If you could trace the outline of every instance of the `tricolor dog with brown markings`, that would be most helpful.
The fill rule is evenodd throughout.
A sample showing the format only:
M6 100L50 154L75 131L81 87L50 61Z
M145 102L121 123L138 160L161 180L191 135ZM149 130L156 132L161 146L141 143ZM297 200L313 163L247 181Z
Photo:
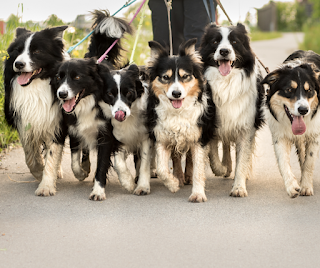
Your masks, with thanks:
M320 80L320 56L312 51L296 51L288 57L280 67L265 77L261 84L268 84L267 97L265 113L272 135L275 152L277 159L280 172L284 180L287 193L291 197L297 197L299 194L308 196L313 195L313 173L315 161L319 150L320 120L320 113L318 112L319 102ZM300 163L301 173L301 179L300 186L291 170L290 165L290 153L292 144L295 144Z
M212 101L211 94L209 94L202 75L202 63L200 57L195 50L196 39L191 39L180 46L179 52L179 56L169 56L167 52L159 43L152 41L148 42L151 49L151 58L148 66L148 70L150 75L150 89L148 101L147 114L148 118L147 122L151 138L156 141L155 145L157 157L157 174L164 182L171 192L175 192L179 190L179 182L177 178L171 174L168 165L171 152L179 156L184 153L190 150L192 155L193 167L193 189L188 201L195 202L203 202L207 200L204 190L205 178L206 145L213 136L215 124L215 107Z

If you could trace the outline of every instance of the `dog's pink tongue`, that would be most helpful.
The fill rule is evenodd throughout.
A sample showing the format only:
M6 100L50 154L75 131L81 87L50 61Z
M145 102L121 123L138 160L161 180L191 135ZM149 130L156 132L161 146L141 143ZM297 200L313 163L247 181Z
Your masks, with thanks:
M231 71L231 65L230 61L220 61L219 71L222 76L224 76L228 75Z
M22 73L17 79L17 81L20 85L24 85L28 83L32 75L32 72L24 72L26 73Z
M73 111L72 110L75 104L75 97L69 100L66 100L63 104L63 109L67 112Z
M124 121L125 117L125 113L122 111L117 111L115 114L115 119L120 122Z
M294 116L293 114L292 131L294 135L300 135L304 134L306 130L306 126L303 120L303 116Z
M173 107L176 109L179 109L182 105L182 100L172 100L171 102Z

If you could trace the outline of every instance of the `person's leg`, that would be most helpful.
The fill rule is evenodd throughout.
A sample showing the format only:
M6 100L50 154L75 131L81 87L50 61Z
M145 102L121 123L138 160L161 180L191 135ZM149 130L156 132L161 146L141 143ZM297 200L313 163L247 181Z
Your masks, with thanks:
M184 0L184 36L185 40L188 40L193 38L197 38L196 50L197 49L198 49L200 45L202 35L204 34L204 29L207 24L211 22L209 18L203 2L202 0Z

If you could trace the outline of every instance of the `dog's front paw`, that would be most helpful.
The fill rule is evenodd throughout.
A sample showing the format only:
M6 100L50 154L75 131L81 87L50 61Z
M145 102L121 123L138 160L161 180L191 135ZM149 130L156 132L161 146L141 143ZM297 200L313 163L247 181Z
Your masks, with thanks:
M101 201L106 199L105 189L104 191L104 189L101 189L101 191L93 190L90 195L89 199L93 201Z
M205 194L203 193L192 193L189 198L189 202L198 203L206 202L207 200L207 198Z
M226 167L222 165L221 164L218 168L217 166L213 172L216 175L214 176L221 177L227 177L226 174L227 176L228 170L227 172L227 167ZM229 173L228 177L229 175L230 175Z
M192 175L185 174L185 185L192 185L193 184Z
M175 178L171 180L166 180L164 183L167 188L173 193L177 192L180 188L179 187L179 180Z
M35 192L35 195L40 196L51 196L55 195L56 191L55 186L51 185L52 186L48 185L42 185L40 182L40 184Z
M150 187L139 186L134 190L133 194L138 195L148 195L150 192Z
M290 183L291 184L286 185L286 190L288 194L291 198L295 198L299 196L300 192L300 190L301 190L299 185L295 179Z
M300 193L301 196L312 196L314 195L313 188L314 187L311 186L307 187L302 187Z
M131 174L129 175L120 175L119 178L120 182L122 186L123 187L130 193L132 193L134 190L136 186L135 185L135 179L133 178Z
M240 185L234 185L230 193L230 196L235 197L247 197L248 195L246 188Z
M80 181L82 181L86 179L89 175L90 174L81 168L80 170L76 172L74 170L74 176Z

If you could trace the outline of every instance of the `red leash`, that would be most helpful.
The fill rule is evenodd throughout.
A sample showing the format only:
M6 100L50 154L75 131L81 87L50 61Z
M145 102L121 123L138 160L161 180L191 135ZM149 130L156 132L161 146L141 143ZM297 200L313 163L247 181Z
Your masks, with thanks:
M106 57L109 52L119 40L120 39L116 39L112 44L106 51L97 61L98 64L102 62ZM143 1L137 10L135 14L129 23L129 25L131 24L136 17L140 11L142 7L146 1L147 0L143 0Z

